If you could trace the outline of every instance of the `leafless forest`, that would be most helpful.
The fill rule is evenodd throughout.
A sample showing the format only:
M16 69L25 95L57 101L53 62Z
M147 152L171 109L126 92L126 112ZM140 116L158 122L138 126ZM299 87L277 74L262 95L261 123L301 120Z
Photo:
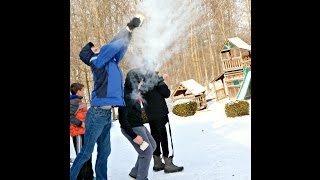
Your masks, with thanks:
M138 60L139 48L135 44L142 39L147 43L151 36L142 33L148 31L148 23L153 23L152 27L162 27L160 34L155 34L152 42L160 44L162 49L160 53L149 57L164 59L156 68L162 73L166 73L170 75L170 79L167 83L171 90L177 87L181 81L192 79L205 86L216 77L222 73L222 69L220 57L220 51L227 38L234 37L238 37L249 44L251 44L251 0L70 0L70 82L78 82L87 86L87 95L86 100L90 100L90 95L93 85L92 75L89 67L84 64L79 58L79 51L88 41L92 41L96 46L101 46L108 42L118 32L120 28L125 26L132 16L139 12L145 15L145 29L140 31L136 28L137 34L133 34L133 43L130 43L128 50L120 64L124 77L128 70L134 66L133 56ZM175 23L181 23L181 25L175 26ZM169 35L165 32L173 32ZM184 31L180 31L180 26ZM166 53L165 57L161 56ZM158 20L154 20L157 16ZM168 41L164 40L167 37Z

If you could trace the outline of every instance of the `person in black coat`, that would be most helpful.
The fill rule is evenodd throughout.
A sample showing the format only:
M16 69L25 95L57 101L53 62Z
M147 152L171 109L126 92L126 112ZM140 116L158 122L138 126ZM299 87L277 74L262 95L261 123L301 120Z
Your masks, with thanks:
M142 118L141 111L142 105L141 107L142 100L140 92L140 88L143 83L142 76L137 73L134 68L128 72L125 80L124 91L124 97L126 106L119 107L118 111L119 113L119 122L121 126L121 132L129 141L131 143L138 154L138 157L134 167L133 167L128 175L137 180L147 180L150 163L154 151L156 147L156 143L149 131L144 125ZM144 141L150 145L145 149L140 147Z
M153 170L156 171L164 170L165 173L169 173L182 171L184 167L180 167L173 164L172 160L173 156L169 157L169 151L167 134L166 125L169 121L168 114L169 113L167 105L165 99L170 96L170 91L167 85L164 81L164 77L168 77L168 75L163 76L159 76L157 72L148 72L144 74L144 83L141 88L142 94L145 101L144 106L145 111L148 118L150 127L151 133L156 142L157 146L153 154L154 163ZM161 153L163 158L165 163L162 162Z

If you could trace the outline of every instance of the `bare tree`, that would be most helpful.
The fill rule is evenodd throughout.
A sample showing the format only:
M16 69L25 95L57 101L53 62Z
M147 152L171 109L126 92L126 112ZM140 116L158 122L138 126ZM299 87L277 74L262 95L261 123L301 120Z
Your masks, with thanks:
M202 3L200 8L204 13L200 20L192 25L193 27L189 27L191 36L189 36L188 45L175 54L163 65L162 70L170 74L171 79L168 84L171 89L177 87L179 83L192 78L204 85L206 85L214 78L223 72L220 57L220 51L227 38L237 36L247 42L251 43L251 0L201 0ZM87 86L88 100L89 103L91 98L89 93L93 88L93 78L89 67L79 60L79 52L85 43L91 41L100 46L109 41L129 19L132 15L136 13L136 6L139 1L121 0L116 1L102 0L89 0L85 1L77 0L70 0L70 82L81 82ZM130 58L126 53L120 65L123 70L124 76L130 67L128 63L125 59ZM129 45L128 52L136 50ZM194 27L203 27L199 28L195 31Z

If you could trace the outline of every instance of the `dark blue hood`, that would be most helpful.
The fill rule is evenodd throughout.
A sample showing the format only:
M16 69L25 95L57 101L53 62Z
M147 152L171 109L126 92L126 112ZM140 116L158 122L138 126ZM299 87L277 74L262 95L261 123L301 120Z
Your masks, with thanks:
M90 42L86 44L81 50L79 54L80 58L85 64L89 66L90 60L94 54L92 50L91 49L92 45L93 46L95 45L91 42Z

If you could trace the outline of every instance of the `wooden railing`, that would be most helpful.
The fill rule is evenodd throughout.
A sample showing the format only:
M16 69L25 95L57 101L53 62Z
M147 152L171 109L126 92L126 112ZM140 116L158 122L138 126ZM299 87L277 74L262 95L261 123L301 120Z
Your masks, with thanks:
M244 67L244 63L241 58L242 57L234 57L231 59L226 59L222 60L222 63L224 71L230 71L235 70L242 69L247 66L248 65L246 64L250 62L245 62L245 66Z
M223 69L225 72L228 71L232 71L240 69L243 69L247 67L251 67L251 59L249 60L244 60L239 57L234 57L231 59L226 59L222 60L222 65Z

